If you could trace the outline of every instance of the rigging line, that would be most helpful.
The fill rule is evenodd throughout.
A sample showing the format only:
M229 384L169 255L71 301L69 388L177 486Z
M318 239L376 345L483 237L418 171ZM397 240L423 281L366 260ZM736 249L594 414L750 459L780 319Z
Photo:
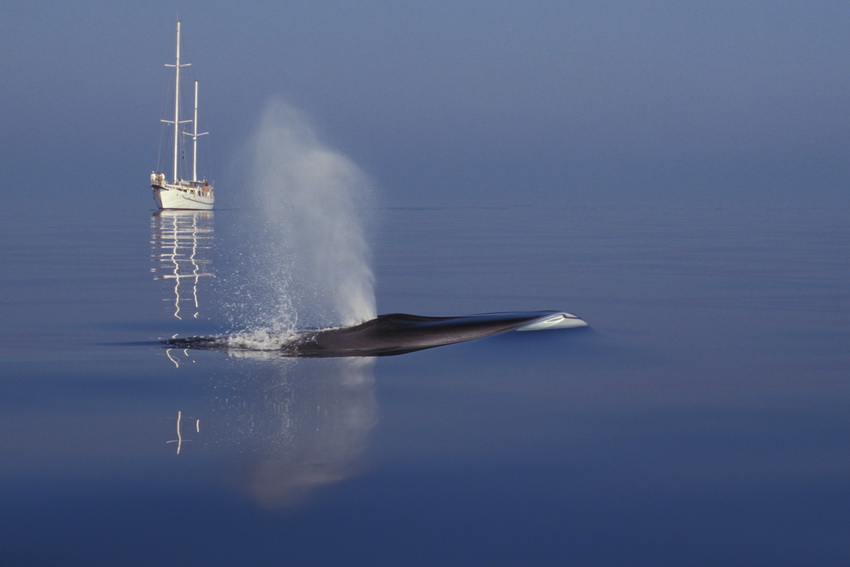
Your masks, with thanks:
M156 158L156 171L160 172L164 171L169 159L168 151L164 149L164 145L169 136L169 128L168 124L160 122L159 137ZM168 80L163 81L161 98L162 104L160 115L163 119L168 116L169 107L171 103L169 99L173 97L174 87L174 79L173 74L168 72Z

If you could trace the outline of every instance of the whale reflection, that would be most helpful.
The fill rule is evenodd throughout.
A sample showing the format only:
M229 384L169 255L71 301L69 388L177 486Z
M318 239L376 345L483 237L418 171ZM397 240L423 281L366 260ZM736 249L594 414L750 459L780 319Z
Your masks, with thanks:
M172 306L171 314L179 320L187 316L198 319L200 313L199 284L202 278L215 276L210 270L211 262L208 256L212 246L214 232L212 211L195 211L164 210L154 213L151 220L152 234L151 242L154 279L171 282L174 286L169 286L165 301Z

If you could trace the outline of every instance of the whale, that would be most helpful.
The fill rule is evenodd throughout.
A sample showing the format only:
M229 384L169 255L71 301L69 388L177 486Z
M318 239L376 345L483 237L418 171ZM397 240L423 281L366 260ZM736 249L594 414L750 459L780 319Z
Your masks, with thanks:
M353 326L296 331L285 341L275 347L274 352L280 356L291 357L364 357L396 355L483 338L510 331L525 332L586 327L587 323L576 315L558 311L536 311L532 312L514 312L442 317L423 316L400 313L386 314ZM231 351L252 350L239 345L226 336L173 338L163 341L168 348L219 350Z

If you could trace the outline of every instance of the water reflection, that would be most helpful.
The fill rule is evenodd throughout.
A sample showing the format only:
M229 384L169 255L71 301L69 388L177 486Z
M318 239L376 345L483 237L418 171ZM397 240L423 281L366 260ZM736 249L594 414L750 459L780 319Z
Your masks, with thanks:
M192 395L159 414L164 428L156 445L169 448L170 458L179 455L182 467L200 466L205 474L220 472L226 476L223 481L267 509L299 504L321 487L347 479L365 469L365 450L378 415L374 391L373 358L305 360L282 358L263 352L203 353L181 349L166 349L166 355L181 381L198 381ZM169 318L192 320L203 316L204 278L213 276L210 257L213 241L213 213L209 211L163 211L154 214L151 221L152 233L151 241L154 279L168 282L165 298Z
M199 284L201 278L214 276L210 269L209 251L212 247L214 229L212 211L191 211L163 210L155 212L151 219L152 234L151 243L154 266L151 270L156 280L174 281L164 301L174 308L170 310L174 318L181 319L187 317L198 318L200 313Z
M188 349L175 349L169 348L165 350L166 357L173 363L175 367L179 368L181 363L182 362L195 363L194 359L192 358Z
M251 497L266 507L278 507L298 503L314 490L326 484L338 482L355 475L364 468L363 457L370 433L377 420L377 406L374 393L373 359L353 360L348 359L333 361L303 361L274 366L280 370L270 391L253 391L236 402L232 400L221 409L235 409L232 423L243 439L242 448L252 451L258 458L248 460L241 474L244 488Z
M186 429L187 425L193 429L196 434L200 434L200 420L195 418L186 418L182 415L182 411L178 409L176 420L176 439L167 441L168 445L172 443L176 444L176 454L180 455L183 443L192 441L193 439L185 437Z
M178 414L178 436L171 428L167 441L183 445L184 455L206 461L209 456L221 461L227 484L235 482L236 488L263 507L272 509L297 505L321 487L350 478L365 470L365 453L371 431L377 421L377 404L374 391L374 358L324 359L264 359L229 356L223 363L217 356L215 377L207 377L203 407L192 407L192 419L187 411ZM185 442L190 438L195 441L187 452ZM198 426L201 419L204 423L202 437ZM208 361L199 359L199 366ZM203 370L195 365L192 370Z

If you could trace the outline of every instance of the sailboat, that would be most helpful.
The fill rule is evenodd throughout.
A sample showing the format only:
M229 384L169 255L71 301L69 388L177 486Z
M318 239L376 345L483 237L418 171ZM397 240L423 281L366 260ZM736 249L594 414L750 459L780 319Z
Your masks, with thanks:
M180 56L181 34L181 22L177 21L176 61L174 65L167 64L166 66L175 68L174 119L161 121L173 125L173 166L172 181L168 181L164 172L152 171L150 181L154 199L160 209L211 210L214 204L214 186L205 179L198 179L197 168L197 142L199 137L208 133L206 132L198 133L198 81L194 82L194 114L191 120L180 120L180 82L181 68L191 64L181 63ZM192 138L192 180L180 178L179 168L181 125L192 122L192 132L181 132Z

